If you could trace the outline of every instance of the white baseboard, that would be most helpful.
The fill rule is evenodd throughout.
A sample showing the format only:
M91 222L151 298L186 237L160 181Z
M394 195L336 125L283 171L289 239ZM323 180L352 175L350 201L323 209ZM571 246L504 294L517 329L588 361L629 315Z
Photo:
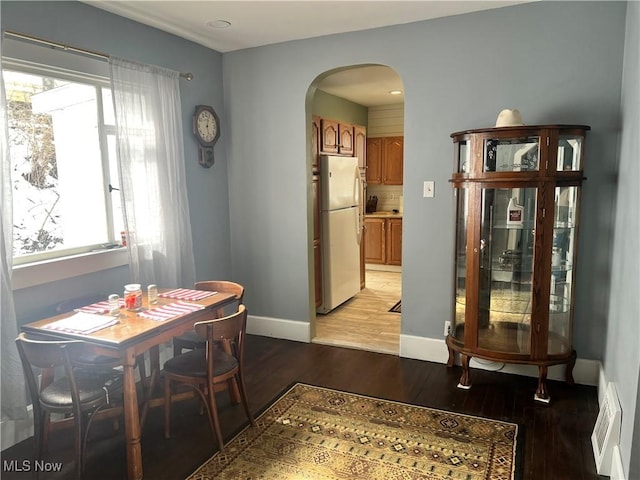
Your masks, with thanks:
M249 315L247 322L247 332L251 334L297 341L308 343L311 342L310 323L302 321L295 321ZM448 351L444 339L437 339L407 335L400 335L400 343L399 356L438 363L446 363L448 359ZM597 361L578 358L573 371L573 376L576 383L580 384L598 386L601 367L601 363ZM497 370L507 373L534 377L538 377L538 368L530 365L506 364L482 360L474 362L472 358L472 367L488 370ZM564 381L565 365L549 366L548 373L548 379Z
M400 356L402 357L441 363L446 363L448 359L448 351L444 339L437 339L405 335L400 336ZM532 365L504 364L500 362L489 362L485 360L471 360L471 367L487 370L534 377L538 377L538 368ZM598 386L601 365L599 361L578 358L573 371L574 381L579 384ZM548 368L548 379L565 381L565 365L556 365Z
M0 448L4 450L32 436L33 436L33 419L31 413L28 418L17 420L4 420L0 422L0 435L1 443Z
M298 341L308 343L311 341L310 328L310 323L301 321L295 321L266 317L262 317L249 315L247 321L247 333L276 338Z
M610 480L627 480L625 475L620 452L619 448L617 445L613 447L612 456Z

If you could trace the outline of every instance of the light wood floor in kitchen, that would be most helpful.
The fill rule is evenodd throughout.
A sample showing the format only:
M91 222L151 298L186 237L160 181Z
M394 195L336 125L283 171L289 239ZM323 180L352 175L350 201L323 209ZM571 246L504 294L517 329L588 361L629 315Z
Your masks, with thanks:
M367 270L365 274L365 289L349 300L326 315L316 314L316 336L311 342L328 345L333 345L398 355L401 318L401 313L390 313L389 309L395 305L401 298L401 273L371 270Z

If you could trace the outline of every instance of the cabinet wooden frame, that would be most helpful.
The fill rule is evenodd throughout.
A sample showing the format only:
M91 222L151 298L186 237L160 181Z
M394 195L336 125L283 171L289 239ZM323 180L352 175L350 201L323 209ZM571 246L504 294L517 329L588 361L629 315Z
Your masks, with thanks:
M585 137L589 127L576 125L543 125L469 130L452 134L455 149L452 185L457 191L458 210L456 237L454 286L454 310L451 333L446 338L449 355L448 366L455 364L455 354L459 355L463 369L459 387L471 388L469 362L473 356L497 362L534 365L538 367L539 373L535 400L548 403L550 398L545 384L549 365L566 364L565 378L568 383L573 383L572 371L577 356L572 344L580 197L580 188L582 183ZM513 198L514 192L527 200L524 223L510 223L506 198ZM571 248L564 252L568 258L558 265L552 265L557 236L569 230ZM568 190L573 193L570 220L564 222L559 218L558 193ZM505 147L500 168L488 161L491 141ZM501 250L511 242L519 247L513 251L514 260L522 263L511 269L513 277L509 278L509 268L500 266L495 262L510 261L511 250ZM495 308L493 296L499 297L504 293L509 300ZM511 284L511 290L525 288L523 297L504 288L503 283ZM509 302L528 298L526 306L511 307ZM562 170L568 151L574 163L566 170ZM555 293L557 278L561 278L562 294ZM522 152L530 148L532 153L526 164ZM517 316L522 318L520 323L509 326ZM514 333L508 333L508 328L515 328ZM462 302L459 312L457 302Z
M372 264L401 265L402 255L402 218L365 217L365 231L364 254L365 262Z
M320 118L320 153L325 154L337 154L349 156L353 156L354 152L354 126L350 124L342 123L332 119Z
M367 156L366 175L367 183L373 185L379 184L390 185L403 185L403 165L404 137L400 136L394 136L392 137L369 137L367 140Z

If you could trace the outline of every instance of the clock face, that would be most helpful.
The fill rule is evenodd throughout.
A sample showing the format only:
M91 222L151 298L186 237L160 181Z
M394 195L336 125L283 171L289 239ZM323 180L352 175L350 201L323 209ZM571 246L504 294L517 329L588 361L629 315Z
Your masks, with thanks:
M215 117L211 112L207 110L203 110L198 114L196 122L197 133L204 142L209 143L213 142L216 137L218 129L217 121Z

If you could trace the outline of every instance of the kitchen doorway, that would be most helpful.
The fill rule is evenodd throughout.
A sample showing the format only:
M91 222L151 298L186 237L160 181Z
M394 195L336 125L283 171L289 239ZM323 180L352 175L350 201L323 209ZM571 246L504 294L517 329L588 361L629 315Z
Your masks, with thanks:
M377 199L376 212L381 215L388 213L394 215L394 225L395 231L393 255L394 260L386 264L383 258L382 264L366 263L363 279L363 289L352 298L325 314L318 313L314 310L311 315L311 342L341 346L398 355L401 326L401 305L402 275L398 252L401 247L401 232L399 238L397 225L401 226L403 206L402 165L403 160L401 151L400 156L400 180L385 182L382 176L378 179L371 177L369 182L365 182L366 173L364 160L361 172L364 188L362 204L363 224L365 216L365 204L370 196ZM392 137L404 144L404 94L402 80L392 68L379 65L362 65L333 70L320 75L311 86L311 115L316 118L332 120L341 123L358 125L366 128L366 142L385 137ZM317 284L322 278L322 264L317 257L317 242L314 238L313 248L315 259L311 264L315 270L311 274ZM353 109L364 109L365 117L363 121L353 118ZM309 130L313 133L308 145L311 156L317 149L312 136L317 123ZM312 188L321 190L323 186L315 182ZM317 182L318 175L312 169L312 177ZM393 172L397 175L398 161ZM321 142L322 138L316 137L315 142ZM377 143L382 146L387 140ZM390 311L397 304L395 311Z
M399 342L401 322L401 312L390 311L401 299L401 273L366 269L366 287L352 298L328 314L316 316L315 335L313 343L327 344L397 355L399 354Z

